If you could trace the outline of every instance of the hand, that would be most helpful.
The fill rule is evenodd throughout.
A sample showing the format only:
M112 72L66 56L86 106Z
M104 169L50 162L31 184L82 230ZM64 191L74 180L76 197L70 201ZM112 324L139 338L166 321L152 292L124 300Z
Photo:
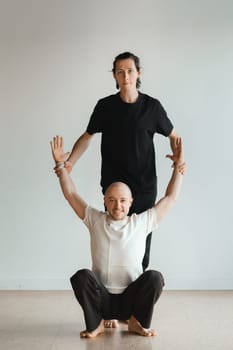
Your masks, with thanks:
M65 168L66 168L68 173L70 173L72 170L73 165L72 164L68 159L66 162L65 160Z
M178 137L173 145L173 154L171 155L166 155L166 157L171 159L173 162L172 168L173 167L177 166L179 171L183 176L186 170L186 165L183 158L183 152L182 139L179 137Z
M50 142L53 157L56 163L61 163L65 162L68 158L69 156L69 152L65 153L63 149L64 141L63 142L63 137L59 136L53 137L53 140L51 141Z
M183 163L178 165L177 168L178 166L178 170L181 175L185 175L187 167L186 168L186 164L184 161Z
M64 165L67 170L67 171L69 175L72 170L72 163L69 161L65 161L65 164ZM61 168L59 167L59 163L54 167L54 171L59 178L61 173Z

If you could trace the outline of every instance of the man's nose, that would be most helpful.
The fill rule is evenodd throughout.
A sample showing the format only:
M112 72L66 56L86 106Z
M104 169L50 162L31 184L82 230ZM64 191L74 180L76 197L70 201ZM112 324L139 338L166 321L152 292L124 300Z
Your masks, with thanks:
M120 201L116 201L115 203L115 207L118 208L120 207Z

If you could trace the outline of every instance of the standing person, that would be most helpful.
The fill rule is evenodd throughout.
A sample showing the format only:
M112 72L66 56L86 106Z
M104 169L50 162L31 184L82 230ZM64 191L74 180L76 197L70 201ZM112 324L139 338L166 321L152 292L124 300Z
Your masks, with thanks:
M70 205L89 230L90 236L92 263L92 270L84 269L77 271L71 278L71 282L75 295L83 310L86 325L86 329L79 334L84 338L93 338L104 332L104 320L113 318L128 320L128 330L143 336L153 336L157 334L150 327L154 305L160 297L164 283L162 274L158 271L150 270L143 272L141 263L144 252L145 241L148 233L156 229L159 223L170 210L177 199L180 192L185 165L183 159L182 144L179 138L173 155L169 156L174 162L173 171L164 196L151 208L140 214L127 215L133 201L131 190L127 185L121 182L115 182L109 185L105 191L104 200L107 212L100 211L89 206L79 195L65 166L66 154L63 149L63 138L58 136L51 141L52 154L57 166L60 185L64 195Z
M105 193L107 187L113 182L118 181L126 183L131 189L133 195L134 201L129 214L136 213L140 213L152 207L155 202L157 194L157 181L154 143L153 138L155 133L159 133L169 138L172 152L174 149L178 136L161 103L156 99L142 93L138 90L140 86L141 68L139 58L130 52L124 52L116 57L114 61L112 70L116 85L119 92L99 100L95 107L86 130L79 138L74 145L66 166L69 171L71 169L88 147L95 133L102 132L101 149L102 162L101 171L101 184L103 193ZM151 233L147 238L145 252L142 263L144 271L148 266L151 241Z

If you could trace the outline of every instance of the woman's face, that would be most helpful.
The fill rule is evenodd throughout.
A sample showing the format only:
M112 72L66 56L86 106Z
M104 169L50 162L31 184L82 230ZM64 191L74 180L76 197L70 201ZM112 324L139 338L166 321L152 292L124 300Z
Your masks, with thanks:
M136 87L137 80L140 76L141 75L141 71L137 71L134 60L130 58L126 59L116 61L116 69L115 67L114 77L117 82L121 91L122 89L126 90L131 89L135 89Z

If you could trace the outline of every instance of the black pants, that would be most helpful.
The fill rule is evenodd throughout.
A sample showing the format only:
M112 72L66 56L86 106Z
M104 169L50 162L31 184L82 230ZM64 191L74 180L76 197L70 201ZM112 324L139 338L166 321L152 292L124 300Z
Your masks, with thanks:
M155 187L154 191L142 193L133 193L133 200L134 198L132 205L130 209L129 216L133 213L139 214L140 213L144 211L145 211L153 206L155 202L157 194L157 184L155 184ZM149 264L150 253L151 243L152 233L149 233L146 240L145 252L142 263L143 271L145 271Z
M90 332L96 329L102 319L114 319L127 320L132 315L139 321L144 328L149 328L150 326L154 305L160 296L164 283L163 275L157 271L149 270L145 272L125 289L123 293L119 294L111 294L99 280L93 272L87 269L83 269L76 272L71 278L71 284L75 295L83 310L86 326L86 330Z

